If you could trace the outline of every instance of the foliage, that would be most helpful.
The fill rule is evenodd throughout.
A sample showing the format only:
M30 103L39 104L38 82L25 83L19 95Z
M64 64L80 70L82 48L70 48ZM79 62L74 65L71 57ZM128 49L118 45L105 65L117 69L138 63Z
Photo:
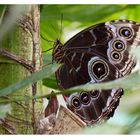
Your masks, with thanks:
M6 117L6 114L11 112L11 108L10 104L5 104L7 105L1 104L0 107L0 119L2 119Z

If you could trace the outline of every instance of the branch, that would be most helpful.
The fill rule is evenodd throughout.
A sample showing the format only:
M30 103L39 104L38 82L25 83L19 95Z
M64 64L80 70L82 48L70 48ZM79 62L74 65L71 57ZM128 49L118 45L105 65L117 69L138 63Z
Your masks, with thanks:
M22 65L23 66L32 73L33 71L34 73L34 67L26 61L19 57L4 49L0 49L0 55L8 58Z

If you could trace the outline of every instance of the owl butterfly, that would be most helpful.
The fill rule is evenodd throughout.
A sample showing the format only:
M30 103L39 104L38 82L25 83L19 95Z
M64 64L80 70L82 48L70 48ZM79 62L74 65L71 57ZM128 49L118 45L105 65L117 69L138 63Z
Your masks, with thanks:
M58 39L53 51L53 60L57 62L62 64L60 68L56 72L56 77L58 84L61 89L67 89L76 86L84 84L93 83L98 83L105 82L117 79L123 77L131 72L134 67L135 67L136 63L133 59L129 54L130 48L135 45L136 46L140 44L140 24L132 21L124 20L114 20L116 21L111 21L103 23L98 24L85 29L74 36L63 45L61 43ZM68 95L64 95L68 108L72 111L88 125L93 125L102 121L108 119L113 116L115 110L119 104L119 100L123 94L123 89L114 89L107 90L95 90L88 92L86 91L78 92Z

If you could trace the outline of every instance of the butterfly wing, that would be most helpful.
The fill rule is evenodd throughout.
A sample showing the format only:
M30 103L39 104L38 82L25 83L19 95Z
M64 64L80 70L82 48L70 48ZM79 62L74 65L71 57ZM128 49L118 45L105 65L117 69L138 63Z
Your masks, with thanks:
M129 49L130 51L131 46L139 44L139 37L138 33L139 29L139 24L129 21L124 21L118 20L120 21L113 21L96 25L88 28L82 31L73 37L68 41L64 45L62 48L63 54L61 61L62 65L56 73L57 80L60 87L64 89L79 85L91 83L97 83L109 81L117 79L124 76L124 75L129 74L135 65L135 62L129 54ZM78 93L73 93L75 94L65 96L68 108L70 109L84 121L89 125L91 125L95 123L113 116L115 110L119 103L119 99L123 93L123 89L114 89L110 90L104 90L98 91L98 96L94 98L95 91Z
M114 89L110 90L105 90L97 91L99 90L88 92L75 93L70 96L67 98L68 108L71 110L85 122L86 122L87 125L91 125L106 119L108 119L112 116L113 116L115 110L119 103L120 98L123 94L123 90L121 89ZM79 105L78 103L79 101Z

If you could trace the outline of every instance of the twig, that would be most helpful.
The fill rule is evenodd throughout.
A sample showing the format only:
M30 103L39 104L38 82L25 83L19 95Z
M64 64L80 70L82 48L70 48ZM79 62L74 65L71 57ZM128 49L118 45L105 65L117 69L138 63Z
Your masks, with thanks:
M34 71L34 67L26 61L19 57L4 49L0 49L0 55L8 58L20 64L30 71L32 73Z

